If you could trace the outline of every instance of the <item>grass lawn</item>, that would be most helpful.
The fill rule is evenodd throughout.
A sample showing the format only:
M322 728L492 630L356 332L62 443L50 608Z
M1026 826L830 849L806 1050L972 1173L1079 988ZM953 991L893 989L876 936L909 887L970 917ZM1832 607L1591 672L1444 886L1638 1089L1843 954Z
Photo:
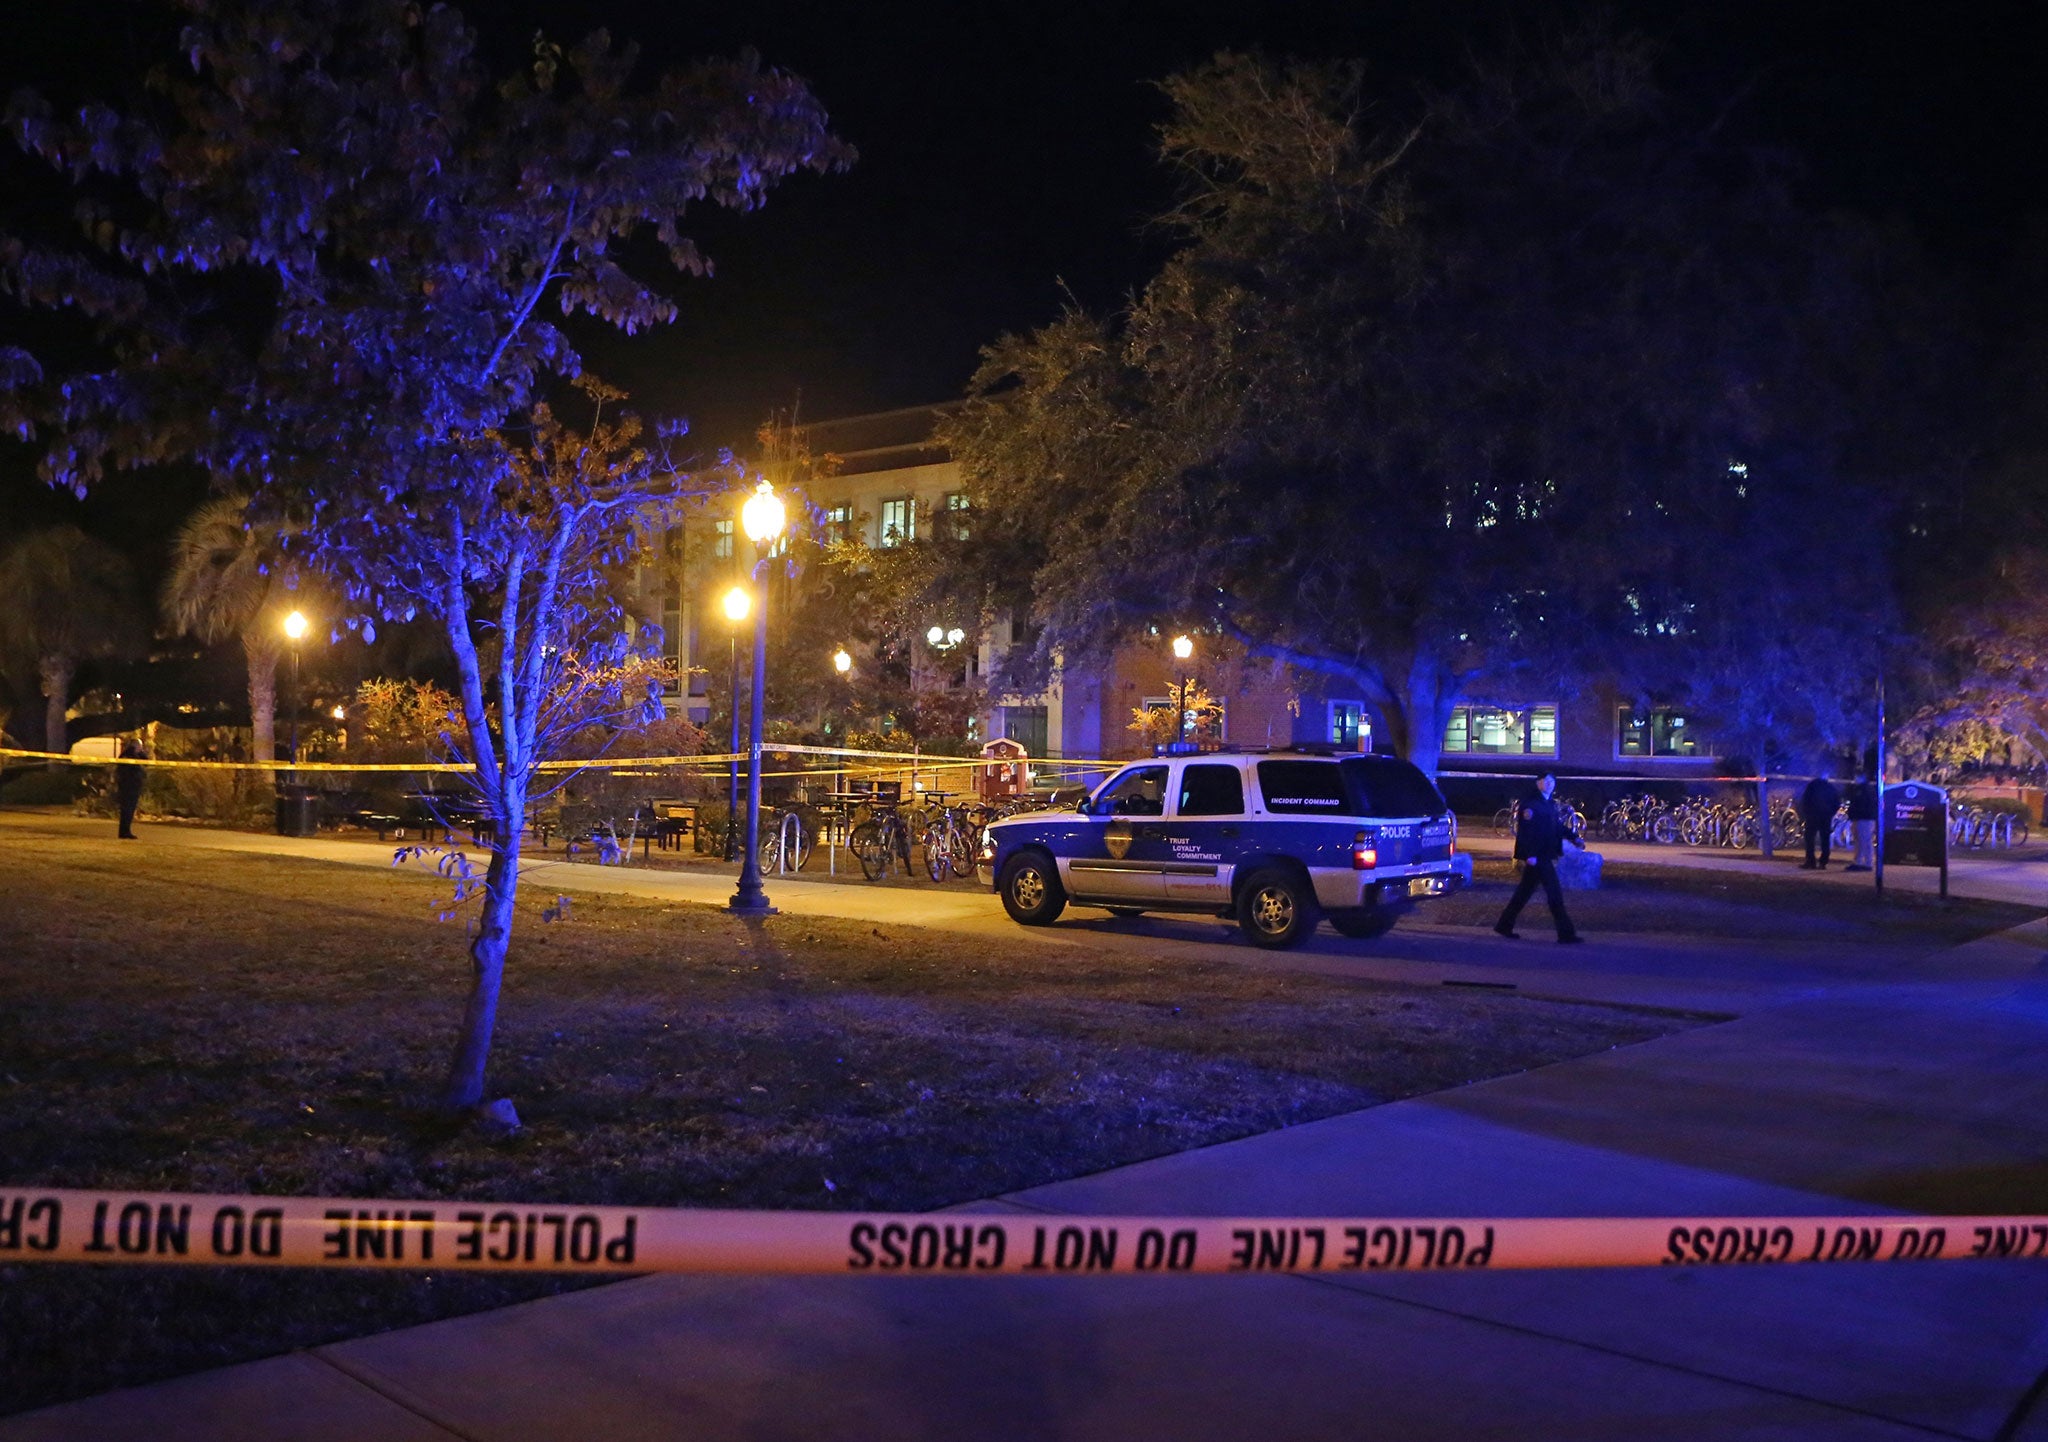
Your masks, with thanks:
M976 1198L1623 1045L1691 1024L1682 1017L1199 963L1100 955L863 923L779 917L749 927L712 908L580 896L567 923L542 925L537 894L514 947L494 1057L492 1094L513 1097L527 1126L501 1141L454 1128L426 1105L452 1043L468 969L459 924L435 920L436 886L414 875L0 829L0 1154L8 1183L236 1192L805 1208L920 1209ZM0 1266L0 1412L539 1295L574 1283L493 1277Z

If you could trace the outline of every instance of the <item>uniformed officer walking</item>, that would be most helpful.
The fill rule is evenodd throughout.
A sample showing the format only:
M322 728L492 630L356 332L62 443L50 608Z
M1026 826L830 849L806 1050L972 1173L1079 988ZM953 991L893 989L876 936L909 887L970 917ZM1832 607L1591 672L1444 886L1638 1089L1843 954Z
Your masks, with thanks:
M118 839L137 839L133 824L145 781L144 768L137 765L116 766L115 787L118 811ZM148 759L148 751L138 739L123 738L118 743L117 755L124 758Z
M1585 845L1553 799L1556 783L1555 775L1547 772L1538 779L1537 792L1517 804L1514 857L1523 866L1519 884L1494 929L1502 937L1518 939L1513 925L1540 883L1557 929L1559 943L1582 942L1567 914L1555 865L1567 841L1583 850Z

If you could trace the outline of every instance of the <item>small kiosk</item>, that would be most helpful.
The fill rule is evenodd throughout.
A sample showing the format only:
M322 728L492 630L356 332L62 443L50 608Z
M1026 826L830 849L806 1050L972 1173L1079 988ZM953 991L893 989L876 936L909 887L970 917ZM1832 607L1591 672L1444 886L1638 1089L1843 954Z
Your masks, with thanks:
M977 769L976 784L983 801L1022 795L1028 788L1027 748L1021 743L1010 738L999 738L984 745L979 752L985 764Z

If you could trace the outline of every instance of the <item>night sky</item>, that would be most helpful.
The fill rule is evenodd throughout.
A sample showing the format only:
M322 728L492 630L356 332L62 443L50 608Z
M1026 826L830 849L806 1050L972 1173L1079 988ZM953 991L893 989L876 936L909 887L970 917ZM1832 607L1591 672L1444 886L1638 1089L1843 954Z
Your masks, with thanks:
M849 173L790 181L750 217L706 213L697 235L718 266L713 280L679 282L677 325L621 345L598 339L590 359L654 415L688 415L707 444L740 441L767 411L796 404L811 419L949 398L959 394L984 343L1052 318L1067 291L1090 307L1111 307L1156 265L1160 240L1143 224L1169 197L1148 145L1164 107L1149 82L1230 46L1290 55L1362 55L1389 89L1413 77L1449 78L1469 49L1485 49L1527 5L1416 0L1405 3L945 5L762 0L716 7L640 0L498 0L466 7L501 69L520 64L535 28L566 41L599 24L643 44L647 67L747 45L808 79L862 159ZM1999 266L2028 215L2047 211L2048 124L2040 98L2048 8L2037 4L1639 3L1602 7L1665 42L1667 81L1710 98L1750 86L1743 129L1801 152L1814 199L1900 220L1961 273ZM75 0L11 18L0 83L48 85L57 97L97 88L163 53L148 42L159 27L126 0ZM124 481L87 508L88 523L134 550L148 550L193 497L190 482ZM25 484L20 453L0 454L0 532L75 509Z

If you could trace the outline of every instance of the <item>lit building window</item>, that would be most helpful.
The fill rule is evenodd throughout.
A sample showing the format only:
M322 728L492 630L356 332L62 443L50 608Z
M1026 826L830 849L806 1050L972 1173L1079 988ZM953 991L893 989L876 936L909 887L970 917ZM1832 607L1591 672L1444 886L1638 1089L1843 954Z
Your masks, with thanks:
M853 536L854 514L851 503L841 503L827 509L825 520L826 541L840 543L851 541Z
M1369 739L1370 733L1362 704L1357 702L1334 701L1329 703L1330 723L1328 741L1344 749L1359 749L1362 730Z
M880 544L884 547L892 547L916 540L916 514L914 502L907 497L882 501L880 513Z
M1701 742L1683 710L1667 707L1653 707L1641 712L1635 707L1623 706L1617 709L1616 754L1619 758L1663 757L1702 757L1712 755L1711 749Z
M730 560L734 554L735 522L729 519L714 521L714 532L713 555L715 559Z
M969 538L968 513L971 508L969 495L963 491L955 491L944 494L942 507L948 530L953 539L963 541Z
M1556 756L1557 752L1556 706L1550 705L1521 708L1475 707L1454 707L1448 720L1442 749L1446 752L1486 755Z

